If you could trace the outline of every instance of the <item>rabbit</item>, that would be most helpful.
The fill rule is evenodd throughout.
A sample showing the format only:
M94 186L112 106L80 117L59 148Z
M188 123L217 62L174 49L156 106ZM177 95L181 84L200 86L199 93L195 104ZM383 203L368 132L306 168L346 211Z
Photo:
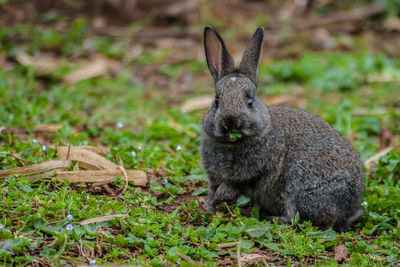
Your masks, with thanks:
M310 221L321 229L333 229L339 232L347 230L362 214L363 210L360 206L364 190L364 171L362 162L358 154L348 141L321 119L302 110L283 104L267 106L256 96L258 77L258 68L260 61L264 30L261 26L256 30L245 50L239 68L235 68L233 57L218 32L211 25L204 28L204 45L207 64L213 78L215 87L215 98L210 109L203 119L200 149L201 161L209 182L207 199L204 206L208 211L216 212L216 206L223 202L234 203L241 194L247 196L253 203L258 202L260 209L268 214L267 221L276 219L279 224L290 223L298 212L301 221Z

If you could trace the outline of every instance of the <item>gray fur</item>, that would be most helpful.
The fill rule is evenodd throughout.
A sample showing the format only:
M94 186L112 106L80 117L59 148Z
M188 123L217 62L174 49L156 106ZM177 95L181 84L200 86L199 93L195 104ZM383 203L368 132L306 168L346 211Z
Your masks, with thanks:
M256 81L259 58L261 45L253 45L252 41L262 42L263 29L259 28L254 35L243 57L250 56L254 59L242 59L243 64L247 65L245 73L240 70L220 70L224 75L215 77L216 98L220 101L214 103L203 119L202 126L201 153L203 166L209 179L209 190L206 208L211 211L215 211L216 206L224 201L233 203L241 193L246 195L254 202L258 202L261 208L271 215L270 219L276 219L281 223L287 223L299 212L301 221L310 220L322 229L332 228L338 231L346 230L362 213L360 205L364 187L362 163L358 154L346 139L332 129L330 125L319 118L299 109L284 105L265 106L256 96ZM242 137L234 141L229 139L229 133L240 133ZM231 65L219 61L218 66ZM215 30L210 31L210 26L204 30L217 34ZM249 99L254 103L249 108Z

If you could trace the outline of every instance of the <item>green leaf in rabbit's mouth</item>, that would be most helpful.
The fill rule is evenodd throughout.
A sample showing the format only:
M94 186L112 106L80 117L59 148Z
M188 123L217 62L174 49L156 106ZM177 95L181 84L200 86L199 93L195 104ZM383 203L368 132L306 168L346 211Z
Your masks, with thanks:
M242 136L242 134L238 133L229 133L229 140L231 141L235 141L241 138Z

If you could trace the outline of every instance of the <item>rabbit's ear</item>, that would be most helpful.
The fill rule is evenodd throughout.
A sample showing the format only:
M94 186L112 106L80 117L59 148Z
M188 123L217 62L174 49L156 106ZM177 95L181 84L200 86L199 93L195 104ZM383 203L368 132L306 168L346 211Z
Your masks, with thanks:
M245 75L249 78L257 85L258 73L258 68L261 58L262 43L264 35L264 31L263 27L259 27L254 34L246 48L241 61L239 68L239 72Z
M206 26L204 30L204 44L207 63L210 71L213 77L215 82L219 79L228 74L235 73L235 68L233 58L220 35L218 33L214 28L210 26Z

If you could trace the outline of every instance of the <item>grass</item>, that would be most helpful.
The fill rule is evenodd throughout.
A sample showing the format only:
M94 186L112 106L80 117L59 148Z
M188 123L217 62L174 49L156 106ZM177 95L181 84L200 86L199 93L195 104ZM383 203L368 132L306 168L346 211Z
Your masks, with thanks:
M54 178L28 181L24 175L13 175L0 180L0 262L4 265L48 264L52 265L87 264L136 264L155 266L173 265L194 266L199 262L204 266L213 266L217 263L236 264L238 245L221 249L221 244L240 241L240 251L244 253L263 254L271 265L297 265L338 266L334 250L341 244L349 252L343 263L352 266L383 266L400 264L400 153L393 151L381 158L378 165L366 176L365 213L356 225L354 231L337 234L333 230L320 231L307 222L297 226L298 218L290 225L279 225L261 220L257 204L252 208L244 197L234 207L221 206L216 216L203 211L199 201L207 192L207 184L198 153L201 119L207 110L183 112L177 107L167 105L164 92L148 89L133 80L128 66L113 77L98 77L68 85L62 83L62 77L78 67L66 57L85 55L84 41L92 41L96 52L120 60L124 55L124 44L113 46L114 40L108 37L88 36L83 21L77 21L65 34L52 30L38 31L28 38L29 26L18 26L0 31L1 49L12 59L21 49L33 53L37 51L53 51L65 59L58 69L48 75L40 75L35 68L16 64L0 70L0 126L10 130L3 130L0 143L0 169L10 169L25 164L40 163L54 158L56 147L61 144L78 145L104 145L112 148L106 157L116 163L123 162L126 168L148 171L151 177L149 188L143 189L130 185L125 193L118 198L110 198L106 192L86 184L74 185ZM398 60L366 51L359 51L333 54L306 53L297 60L263 63L260 69L260 96L270 99L285 95L305 100L307 110L322 117L352 142L364 160L379 152L379 133L387 126L399 142L400 122L398 96ZM168 77L173 84L180 75L189 71L199 75L208 75L205 62L193 60L159 68L157 75ZM159 63L171 56L167 50L155 53L146 49L137 61L144 66ZM51 140L43 139L32 131L36 126L50 123L63 125ZM80 226L79 222L85 219L112 214L127 214L127 217ZM168 122L171 118L185 129L182 133L177 131ZM111 185L116 191L124 186L120 176ZM190 129L195 135L186 134Z

